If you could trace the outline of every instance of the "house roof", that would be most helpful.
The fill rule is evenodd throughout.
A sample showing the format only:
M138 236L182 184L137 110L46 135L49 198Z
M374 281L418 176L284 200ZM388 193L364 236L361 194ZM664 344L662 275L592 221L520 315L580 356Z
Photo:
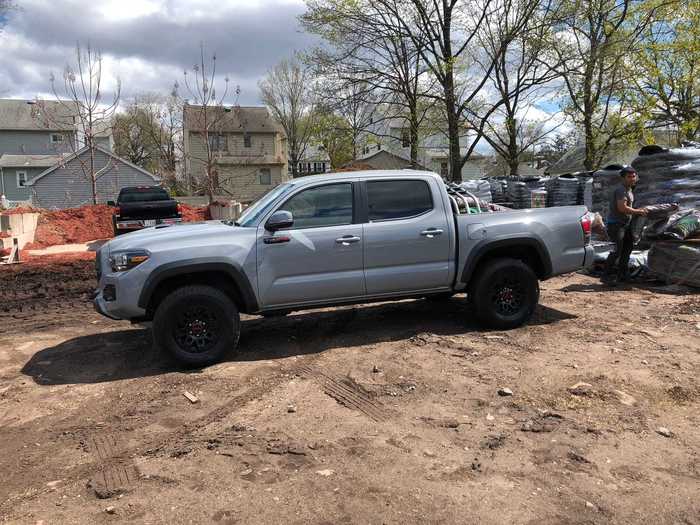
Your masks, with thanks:
M380 155L384 156L388 156L396 160L410 165L411 161L409 158L407 158L400 154L387 150L381 149L376 151L372 152L360 157L354 161L347 164L346 166L350 166L355 163L368 164L367 160L368 161ZM418 169L429 171L423 165L418 164Z
M68 101L37 101L6 99L0 99L0 130L27 130L32 131L36 130L49 131L68 131L74 129L74 113L70 109L72 102Z
M305 149L303 156L300 160L300 162L304 162L315 161L320 162L322 161L329 162L330 158L326 150L322 146L314 144L309 144Z
M46 167L51 167L60 161L63 156L61 155L16 155L4 154L0 156L0 168L19 167L37 168Z
M65 157L59 162L41 173L28 182L26 186L32 186L40 179L48 175L88 151L89 147L84 147L75 153ZM156 176L144 169L116 155L112 152L96 145L94 149L95 149L111 157L117 161L130 167L150 177L157 182L161 181Z
M211 106L206 109L202 106L186 104L183 109L185 129L192 131L203 131L205 115L208 123L215 122L210 127L210 131L214 130L222 132L284 133L282 126L272 118L266 107L256 106L235 106L231 107L217 106Z

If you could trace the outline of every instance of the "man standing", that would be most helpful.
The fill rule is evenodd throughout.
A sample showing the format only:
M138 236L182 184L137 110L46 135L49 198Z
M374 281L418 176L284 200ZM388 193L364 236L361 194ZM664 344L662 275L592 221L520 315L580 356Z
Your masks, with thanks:
M631 220L633 216L647 216L647 209L634 209L634 199L633 190L638 181L638 175L632 167L626 166L620 170L621 184L614 189L611 196L610 209L607 224L608 235L611 241L615 243L615 249L609 255L606 262L605 272L602 279L604 283L614 286L618 281L623 282L629 280L629 260L633 247L633 236L631 226ZM618 270L616 279L613 272L616 261L618 262Z

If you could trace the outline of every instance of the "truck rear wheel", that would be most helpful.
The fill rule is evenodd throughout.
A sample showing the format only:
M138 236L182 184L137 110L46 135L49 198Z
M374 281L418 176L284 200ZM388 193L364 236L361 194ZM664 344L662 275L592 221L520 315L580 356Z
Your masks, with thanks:
M477 320L482 324L489 327L499 329L509 329L517 327L527 322L534 312L539 300L539 281L533 270L528 265L517 259L504 258L490 260L481 265L476 274L469 294Z
M234 349L237 345L240 333L240 316L235 303L223 292L210 286L202 285L192 285L178 288L165 297L156 309L153 324L153 337L158 346L167 350L179 361L189 366L203 366L219 361L227 351Z

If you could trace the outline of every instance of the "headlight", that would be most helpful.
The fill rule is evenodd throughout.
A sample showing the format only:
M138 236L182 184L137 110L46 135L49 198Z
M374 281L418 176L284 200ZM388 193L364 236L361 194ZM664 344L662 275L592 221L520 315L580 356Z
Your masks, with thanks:
M149 253L145 251L135 251L131 252L116 253L110 256L109 260L112 271L117 272L122 272L133 268L149 259Z

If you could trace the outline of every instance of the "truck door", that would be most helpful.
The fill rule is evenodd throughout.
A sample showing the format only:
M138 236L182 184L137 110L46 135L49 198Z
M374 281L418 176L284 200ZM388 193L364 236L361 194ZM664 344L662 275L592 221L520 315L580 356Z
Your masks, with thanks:
M449 289L449 269L451 244L446 213L434 180L408 179L366 180L368 222L364 225L365 257L365 278L368 295L385 294L427 290Z
M287 305L347 299L365 296L363 264L363 244L362 225L356 222L355 205L356 192L352 182L322 184L300 190L275 209L292 212L294 223L291 228L273 233L266 231L263 224L259 225L257 242L259 291L263 308L280 307Z

